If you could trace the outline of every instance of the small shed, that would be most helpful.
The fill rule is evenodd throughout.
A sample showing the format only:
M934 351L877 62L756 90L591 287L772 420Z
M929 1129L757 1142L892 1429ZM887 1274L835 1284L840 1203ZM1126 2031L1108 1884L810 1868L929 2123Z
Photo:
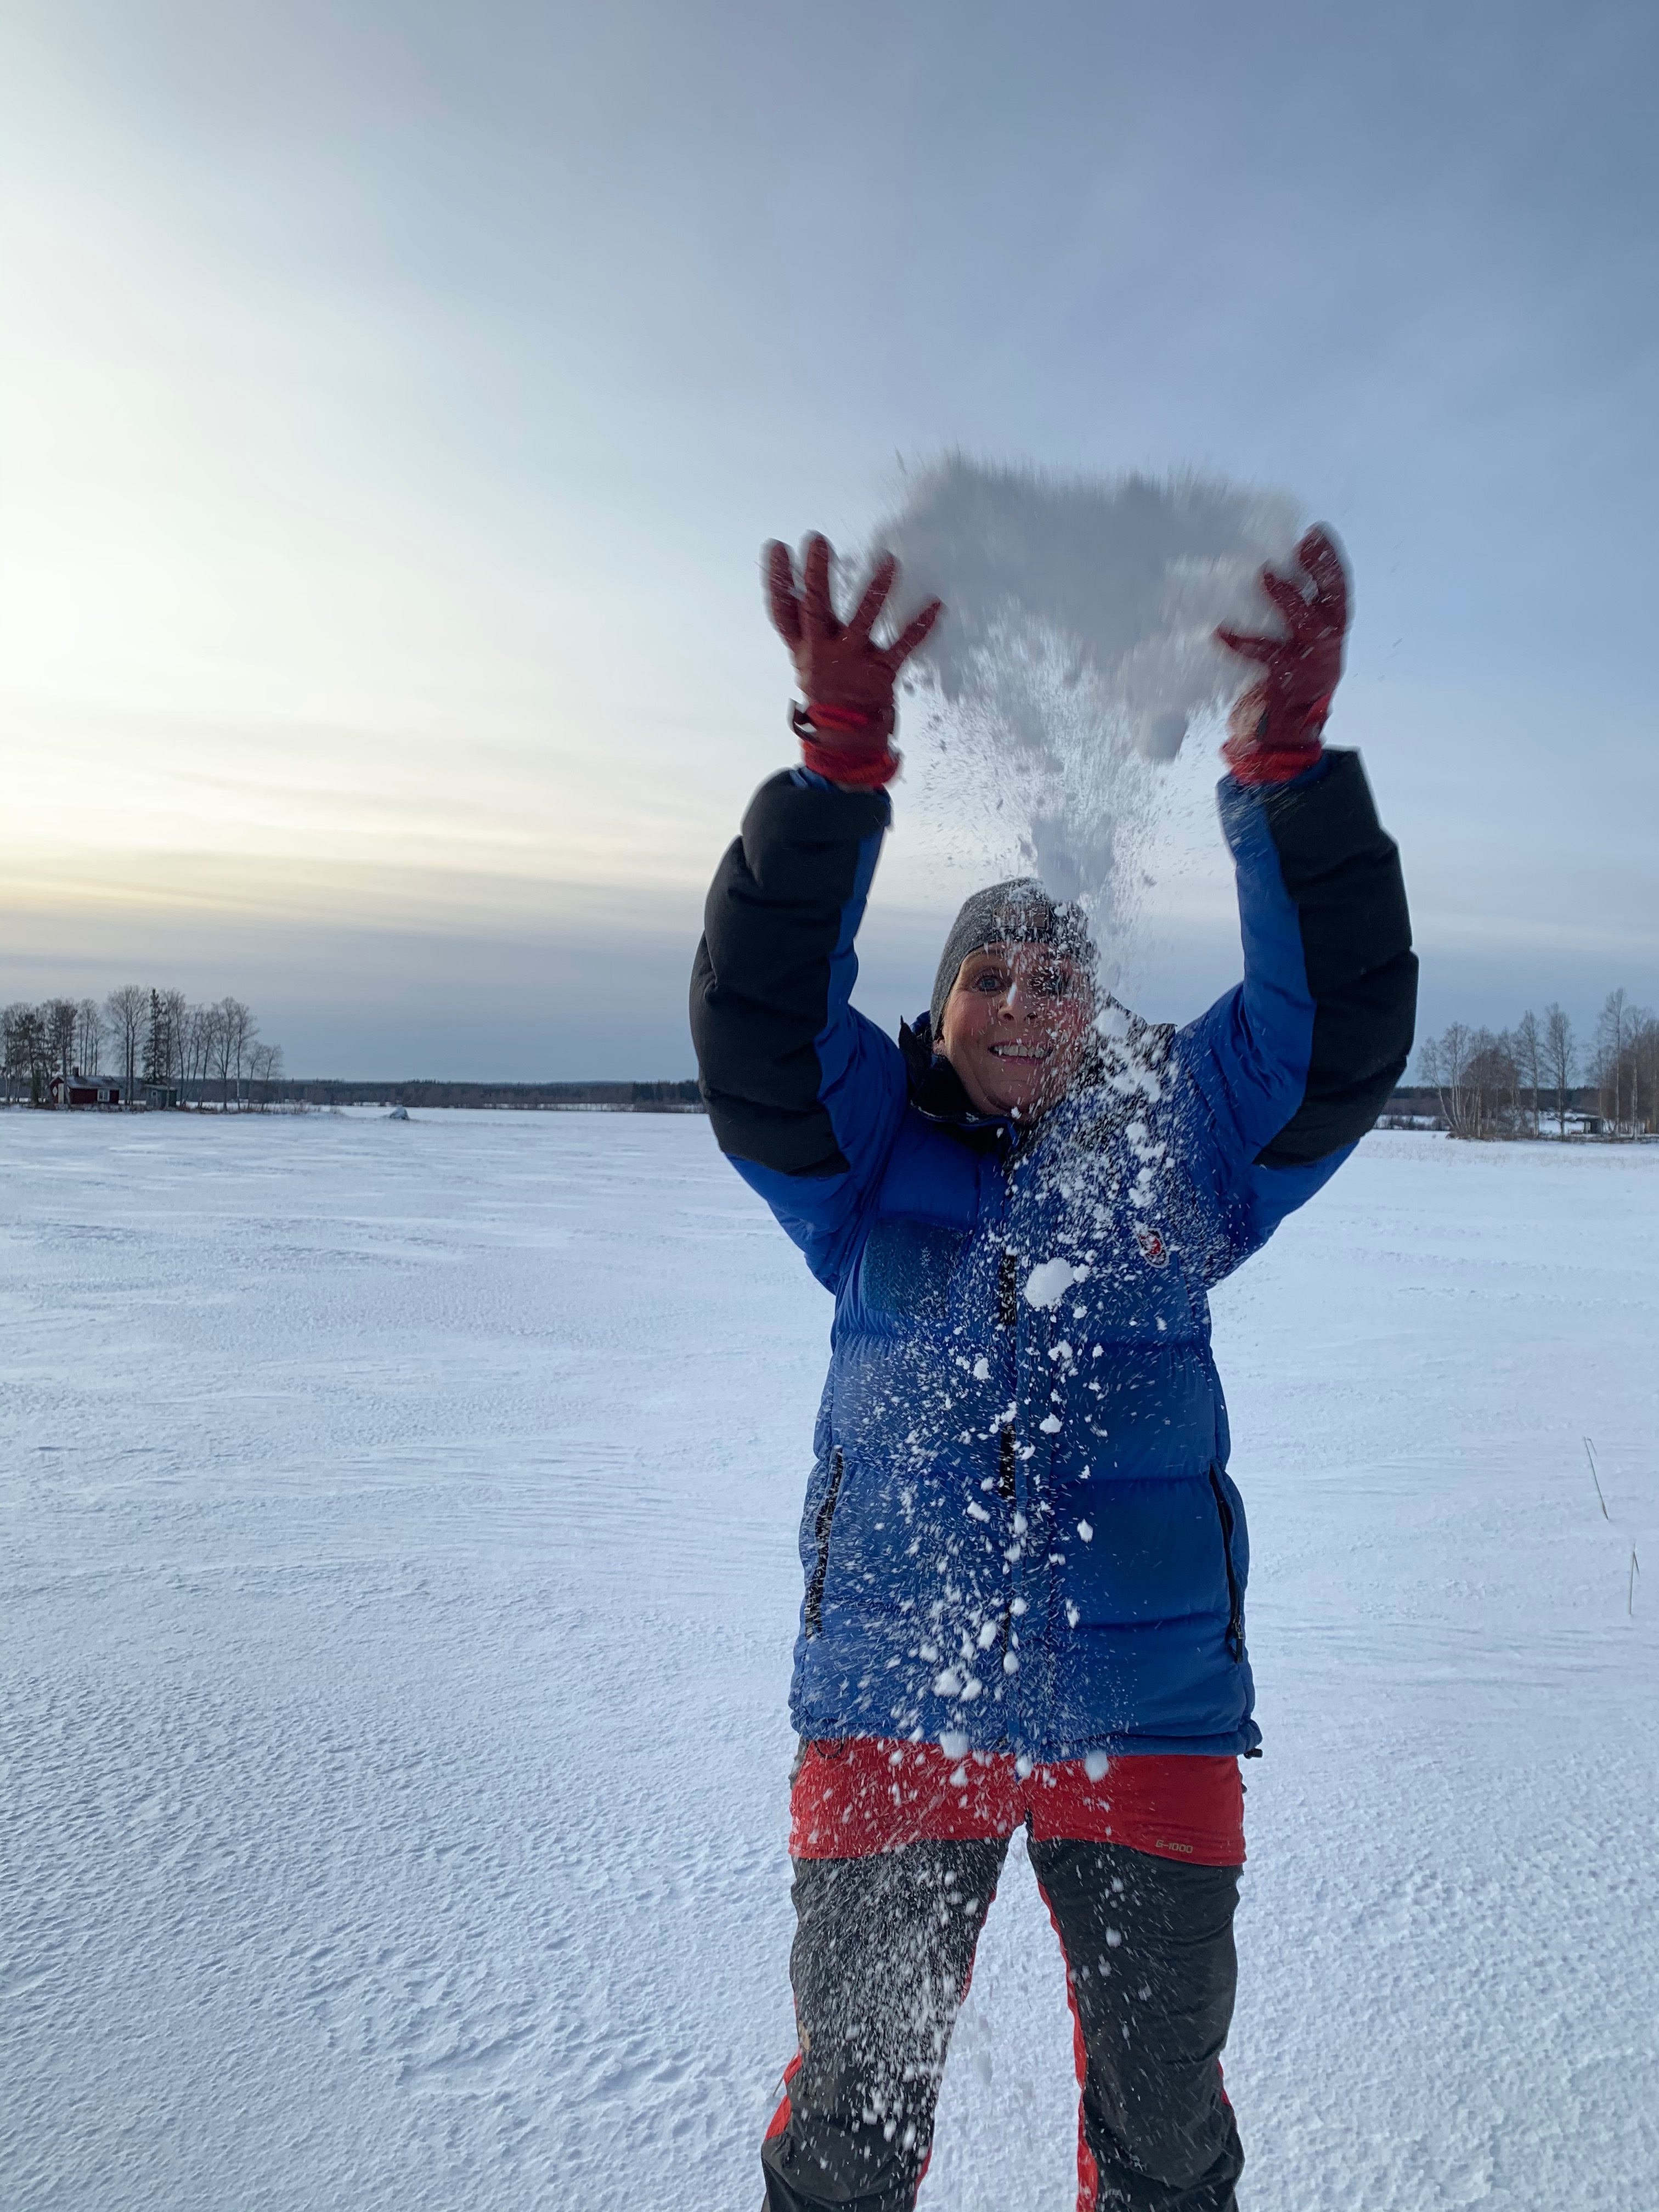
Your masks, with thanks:
M146 1083L144 1091L144 1103L147 1109L153 1110L175 1109L179 1104L179 1092L176 1086L155 1083Z

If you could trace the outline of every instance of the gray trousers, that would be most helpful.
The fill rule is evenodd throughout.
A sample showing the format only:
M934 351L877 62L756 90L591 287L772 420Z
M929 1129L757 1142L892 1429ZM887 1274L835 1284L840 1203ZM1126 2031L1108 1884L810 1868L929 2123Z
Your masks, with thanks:
M913 1843L870 1858L796 1861L793 1895L799 1922L790 1961L801 2051L787 2078L787 2121L762 2148L768 2212L903 2212L914 2204L931 2145L934 2110L952 2026L966 1990L976 1942L1008 1845L1000 1840ZM1080 2114L1080 2208L1139 2212L1232 2212L1243 2157L1218 2063L1232 2014L1237 1974L1232 1926L1240 1870L1188 1865L1109 1844L1031 1839L1028 1852L1059 1930L1085 2061Z

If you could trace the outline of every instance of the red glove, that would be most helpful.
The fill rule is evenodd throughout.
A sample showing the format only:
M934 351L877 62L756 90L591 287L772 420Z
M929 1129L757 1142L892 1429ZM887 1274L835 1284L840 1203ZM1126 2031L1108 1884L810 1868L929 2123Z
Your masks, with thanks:
M792 708L791 723L802 743L805 765L835 783L866 787L885 785L897 772L901 760L890 744L896 724L894 687L898 670L929 633L943 607L937 599L919 612L893 644L879 647L870 635L896 578L899 566L891 554L880 556L851 620L842 625L836 615L829 582L832 550L824 536L814 533L806 542L801 589L798 594L789 548L775 540L766 548L770 618L792 653L807 705Z
M1281 638L1243 635L1224 626L1214 633L1223 646L1264 666L1262 677L1237 702L1230 718L1231 737L1221 753L1237 781L1249 786L1288 781L1319 759L1322 750L1321 735L1341 672L1348 604L1347 579L1340 548L1331 533L1316 526L1307 532L1296 549L1297 561L1313 585L1310 598L1300 580L1290 580L1263 568L1261 585L1287 622L1290 635Z

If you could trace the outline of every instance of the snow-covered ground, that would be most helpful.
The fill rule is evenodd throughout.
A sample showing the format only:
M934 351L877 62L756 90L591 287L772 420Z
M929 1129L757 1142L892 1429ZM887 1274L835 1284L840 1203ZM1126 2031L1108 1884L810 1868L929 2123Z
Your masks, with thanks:
M798 1595L793 1540L829 1307L696 1118L520 1115L78 1118L3 1115L3 1747L9 1766L0 2197L10 2211L464 2212L757 2205L756 2140L790 2047L783 1699ZM1636 2212L1659 2201L1659 1151L1454 1146L1430 1136L1382 1135L1217 1298L1217 1339L1255 1543L1250 1623L1267 1755L1249 1768L1251 1863L1241 1913L1242 1997L1227 2068L1249 2153L1246 2212ZM1054 1943L1016 1847L960 2027L924 2208L1062 2212L1074 2175L1070 2037ZM1580 1440L1595 1439L1607 1518Z

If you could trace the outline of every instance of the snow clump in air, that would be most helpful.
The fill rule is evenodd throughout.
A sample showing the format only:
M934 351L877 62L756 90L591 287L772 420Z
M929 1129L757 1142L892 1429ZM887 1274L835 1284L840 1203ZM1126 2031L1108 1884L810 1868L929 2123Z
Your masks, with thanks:
M912 681L931 694L937 777L921 763L921 787L929 806L947 809L959 834L964 809L977 813L980 844L1039 878L1054 897L1082 900L1100 933L1119 931L1133 904L1130 850L1146 832L1154 798L1154 764L1172 760L1193 723L1218 714L1243 687L1246 672L1212 640L1218 622L1259 629L1266 611L1256 582L1261 566L1287 562L1304 520L1301 503L1286 494L1194 474L1102 477L988 465L954 454L909 478L902 504L879 534L903 563L906 605L938 594L948 610L911 665Z
M1063 1257L1056 1257L1033 1267L1024 1285L1024 1294L1028 1303L1036 1310L1049 1309L1057 1305L1072 1285L1087 1275L1087 1269L1079 1270Z

